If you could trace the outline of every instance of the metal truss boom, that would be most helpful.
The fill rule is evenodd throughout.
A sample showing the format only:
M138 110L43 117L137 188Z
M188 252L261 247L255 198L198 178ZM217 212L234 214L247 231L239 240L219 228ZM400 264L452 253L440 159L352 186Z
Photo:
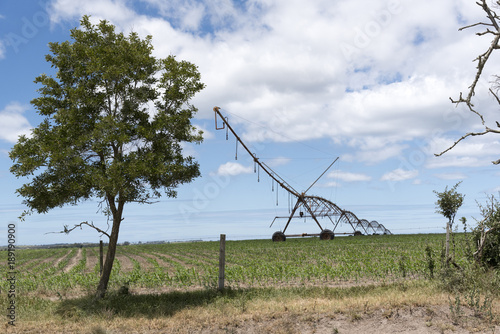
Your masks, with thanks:
M333 239L334 233L338 225L343 223L351 226L353 230L354 235L361 234L388 234L393 234L381 224L375 221L368 222L367 220L358 218L355 214L349 211L340 209L336 204L324 198L317 196L310 196L306 194L331 167L339 158L337 157L319 177L311 184L307 190L301 193L296 190L266 164L260 161L256 155L250 150L233 129L226 118L221 113L219 107L214 107L215 117L215 128L219 130L227 128L235 137L237 141L248 153L256 164L284 189L297 198L297 202L293 208L289 217L275 217L278 218L288 218L287 222L283 231L277 232L273 235L273 241L283 241L287 238L284 234L299 208L303 207L308 214L307 216L312 218L321 230L320 238L325 240L329 239ZM319 222L317 217L328 217L334 226L333 231L323 228ZM218 118L222 119L222 126L218 126ZM304 213L300 211L300 217L304 217Z
M216 112L215 121L217 131L218 130L223 129L227 126L227 127L235 137L236 139L249 154L253 159L254 162L266 173L283 188L289 192L296 197L300 196L300 193L296 190L283 179L267 165L259 160L255 154L250 150L236 133L230 125L226 118L220 113L220 108L216 106L212 109ZM221 119L223 123L222 127L217 126L217 115Z

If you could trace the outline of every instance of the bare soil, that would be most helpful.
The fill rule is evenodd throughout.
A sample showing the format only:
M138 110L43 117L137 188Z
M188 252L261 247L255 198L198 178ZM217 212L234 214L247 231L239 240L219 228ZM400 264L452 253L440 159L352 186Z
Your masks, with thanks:
M117 259L120 263L120 267L122 272L128 272L133 270L134 265L132 261L131 261L129 257L123 254L116 254L115 260Z
M37 266L39 266L46 263L53 263L53 266L57 267L58 264L62 261L70 254L71 250L68 250L63 256L57 257L55 256L57 255L51 256L49 257L39 261L38 260L34 260L38 262Z
M71 258L66 266L64 267L63 271L66 273L68 273L74 266L78 264L78 263L82 258L82 250L80 247L77 251L77 254Z
M128 254L129 257L139 262L140 266L141 266L141 270L147 271L153 269L153 264L148 261L147 261L146 257L132 254ZM144 255L146 255L145 253Z
M45 323L26 323L20 324L15 328L6 325L7 333L37 333L41 334L56 333L78 334L83 333L91 334L96 333L142 333L147 334L174 333L195 333L208 334L237 333L241 334L252 333L302 334L363 333L383 334L388 333L448 333L452 334L479 333L500 333L500 327L484 319L474 316L471 310L464 310L464 315L457 321L451 316L447 305L434 305L432 306L409 306L401 308L386 308L372 309L360 312L341 312L337 311L327 312L316 312L310 309L299 313L286 310L279 312L264 313L260 312L244 312L239 315L222 316L214 317L207 316L202 312L196 314L192 311L181 312L171 317L153 318L127 318L113 319L113 315L109 314L107 320L82 322L66 321L59 323L52 321Z
M96 252L94 249L90 248L88 248L87 251L87 256L85 272L88 273L93 273L94 271L94 269L97 264L99 260L99 251Z

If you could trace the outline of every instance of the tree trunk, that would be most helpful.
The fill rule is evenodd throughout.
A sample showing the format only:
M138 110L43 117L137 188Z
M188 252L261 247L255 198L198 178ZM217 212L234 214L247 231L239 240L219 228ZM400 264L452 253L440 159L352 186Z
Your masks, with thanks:
M115 257L119 231L120 224L122 220L123 204L125 204L120 201L117 209L113 199L108 198L108 203L112 212L113 216L113 221L112 230L110 235L108 247L105 260L96 295L97 298L103 298L106 293Z
M450 223L449 221L446 225L446 244L445 249L446 265L448 266L450 259L449 251L450 245Z

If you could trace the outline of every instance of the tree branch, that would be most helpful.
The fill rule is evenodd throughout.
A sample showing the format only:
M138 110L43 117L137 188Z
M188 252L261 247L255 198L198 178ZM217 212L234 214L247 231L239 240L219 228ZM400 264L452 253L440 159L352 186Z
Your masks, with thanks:
M460 31L470 28L481 25L488 26L493 26L492 24L481 22L477 22L479 23L476 23L466 26L459 28L459 32Z
M490 228L490 229L485 231L484 228L481 231L480 241L479 239L478 242L478 247L476 251L473 255L475 260L478 262L481 260L487 235L492 232L498 229L500 226L495 226L497 227Z
M55 232L48 232L44 234L50 234L55 233L53 234L59 233L63 233L68 234L77 228L80 227L81 230L82 226L82 225L86 225L92 228L93 228L100 233L107 236L109 239L110 237L110 235L105 231L97 227L93 224L93 222L90 223L86 221L84 222L82 222L69 229L67 224L64 226L64 230L63 231Z
M464 135L453 143L450 147L440 153L434 155L437 156L441 156L455 147L460 142L466 138L472 136L484 135L488 133L500 133L500 130L492 129L486 126L484 117L481 113L474 109L474 104L472 103L472 99L475 94L475 90L481 76L482 76L484 68L494 50L499 49L500 33L500 26L498 22L500 19L496 13L489 7L486 0L480 0L475 3L482 8L491 23L487 23L481 22L473 24L460 28L459 31L476 26L487 26L486 31L477 33L477 35L493 34L494 36L487 51L479 55L474 61L477 61L477 71L472 84L468 88L469 90L465 99L461 91L457 101L450 98L451 102L457 105L461 103L465 103L471 112L477 115L481 119L481 124L485 127L485 131L481 132L470 132ZM495 98L498 104L500 104L500 99L491 88L489 90ZM500 159L492 162L494 164L500 164ZM500 1L495 2L500 6ZM490 30L489 26L495 29L494 30ZM500 125L497 121L497 125L500 129Z
M470 136L474 136L483 135L491 131L485 131L483 132L476 132L468 133L462 136L461 138L454 142L454 144L445 150L440 153L434 155L438 157L449 151L454 148L457 144L466 138Z

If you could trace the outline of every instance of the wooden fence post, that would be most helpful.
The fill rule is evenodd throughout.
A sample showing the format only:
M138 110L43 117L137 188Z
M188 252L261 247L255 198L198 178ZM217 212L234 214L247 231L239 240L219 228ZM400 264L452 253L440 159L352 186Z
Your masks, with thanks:
M218 291L223 291L224 289L225 269L225 241L226 237L225 234L221 234L220 237L220 244L219 265L219 272L218 287Z
M100 276L102 276L103 264L103 242L104 241L100 240L100 245L99 262L99 268Z

